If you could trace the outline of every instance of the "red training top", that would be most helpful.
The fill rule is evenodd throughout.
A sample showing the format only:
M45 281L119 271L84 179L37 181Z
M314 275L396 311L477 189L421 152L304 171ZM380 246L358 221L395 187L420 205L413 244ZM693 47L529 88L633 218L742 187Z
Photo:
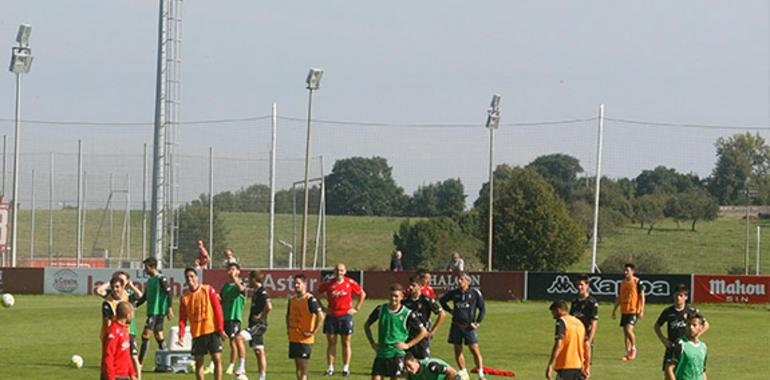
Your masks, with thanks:
M421 288L421 294L422 294L432 299L435 299L435 291L428 283Z
M363 293L359 284L354 280L345 276L342 283L338 283L336 278L321 284L318 289L318 292L325 295L328 302L328 314L333 317L338 317L347 314L352 308L353 294L360 297Z
M179 311L179 337L181 341L184 336L186 325L186 320L190 320L192 337L196 338L203 335L224 331L223 311L221 305L219 297L211 286L207 285L199 285L199 287L190 293L189 289L183 296L180 302Z
M101 369L102 377L109 380L113 380L117 377L127 377L136 376L131 357L130 340L130 336L126 326L118 322L114 322L109 327L103 339L103 347Z

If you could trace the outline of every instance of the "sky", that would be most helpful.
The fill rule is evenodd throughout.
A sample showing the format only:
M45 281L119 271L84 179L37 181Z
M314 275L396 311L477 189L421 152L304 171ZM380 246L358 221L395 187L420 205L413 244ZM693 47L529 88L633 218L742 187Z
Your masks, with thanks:
M660 164L707 177L714 165L716 138L745 131L744 127L768 127L769 9L767 1L542 1L398 1L380 2L308 1L184 1L182 61L182 121L192 121L267 116L274 101L282 118L278 126L279 186L301 179L308 94L303 81L310 66L326 70L319 90L313 95L313 119L386 123L380 126L314 123L311 155L323 156L326 175L336 159L356 156L388 158L396 180L409 194L422 184L460 177L472 202L487 177L489 134L483 126L491 94L501 94L501 127L495 134L495 164L524 165L542 154L563 153L577 156L588 174L595 173L598 105L605 104L605 129L602 173L612 177L633 177ZM56 171L73 173L78 138L83 140L88 166L102 176L91 181L103 184L109 171L117 177L132 176L132 189L139 185L143 144L152 143L158 3L154 1L39 0L6 2L0 22L0 40L12 47L19 23L32 24L31 45L35 59L31 72L23 77L22 120L148 123L133 126L23 124L21 141L23 189L29 188L29 170L48 171L46 152L60 152ZM182 164L186 198L207 191L206 157L211 146L217 158L216 192L266 180L270 135L270 120L183 125L179 133L179 153L191 158ZM7 70L0 78L0 131L12 146L15 79ZM670 127L622 123L618 119L722 126L718 128ZM569 124L537 125L522 124L575 119L586 120ZM451 125L427 127L414 126L422 123Z

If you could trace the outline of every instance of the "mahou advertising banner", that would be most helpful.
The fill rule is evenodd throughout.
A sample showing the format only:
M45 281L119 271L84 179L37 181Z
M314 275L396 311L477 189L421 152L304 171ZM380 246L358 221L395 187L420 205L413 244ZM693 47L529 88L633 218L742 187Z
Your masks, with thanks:
M53 294L57 295L66 294L89 295L94 294L94 289L104 283L109 281L117 269L95 269L73 268L62 268L53 267L44 269L44 275L43 288L44 294ZM185 287L184 269L165 269L161 271L168 279L175 297L181 295ZM130 278L139 289L143 290L147 281L147 275L140 269L125 269L129 274Z
M770 303L770 276L725 275L694 275L694 281L693 298L695 303L744 303L755 304Z
M524 299L524 272L469 272L472 287L481 289L485 299L494 300L505 300ZM404 287L408 286L409 280L416 272L367 271L364 276L365 282L364 287L368 298L389 298L389 286L394 283L399 283ZM433 272L430 283L438 296L453 288L457 287L457 276L447 272Z
M529 300L554 300L561 299L570 300L577 296L577 288L574 281L582 274L576 273L542 273L528 272L527 293ZM673 291L680 283L691 287L691 275L648 275L642 274L638 276L646 297L646 303L672 303ZM590 292L598 300L604 302L614 302L623 278L623 274L590 274Z

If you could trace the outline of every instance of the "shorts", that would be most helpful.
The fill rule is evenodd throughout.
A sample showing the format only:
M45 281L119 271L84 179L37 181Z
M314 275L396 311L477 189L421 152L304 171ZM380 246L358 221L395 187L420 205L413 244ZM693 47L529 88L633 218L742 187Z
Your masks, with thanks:
M213 354L222 352L223 347L222 344L222 340L220 336L217 332L204 335L192 339L192 349L191 351L193 356L203 356L207 354Z
M162 332L164 329L164 315L148 315L145 325L145 330L151 330L154 332Z
M289 342L289 359L310 359L312 352L312 345L308 344L293 342Z
M676 360L675 359L675 352L673 347L671 348L666 348L663 359L662 366L662 370L665 371L668 364L677 364Z
M412 354L416 359L420 360L425 359L430 357L430 338L426 338L421 341L409 349L408 352Z
M372 368L371 374L372 376L393 377L398 377L403 376L404 372L404 356L397 356L392 358L375 358Z
M475 329L460 327L453 323L451 326L449 334L448 343L453 344L457 344L459 345L464 344L469 345L478 343L478 339L477 334Z
M136 342L136 336L134 335L130 335L130 348L131 356L138 356L138 352Z
M620 326L623 327L627 325L635 326L638 320L638 314L621 314Z
M267 322L263 320L258 320L260 321L255 321L251 327L249 327L248 331L252 338L251 341L251 346L253 349L264 348L264 335L267 329Z
M556 380L581 380L585 379L581 369L564 369L560 370L556 370L557 374Z
M234 339L240 331L241 329L240 324L241 326L241 322L237 320L225 320L224 323L224 330L227 335L230 339Z
M323 333L329 335L352 335L354 330L353 316L348 314L336 317L329 316L325 319L323 329Z

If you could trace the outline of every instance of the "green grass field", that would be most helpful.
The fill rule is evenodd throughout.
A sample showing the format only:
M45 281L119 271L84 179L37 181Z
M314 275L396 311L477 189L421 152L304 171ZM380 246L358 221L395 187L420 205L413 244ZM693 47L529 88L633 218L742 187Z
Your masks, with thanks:
M9 309L0 309L0 379L88 379L98 378L100 347L98 340L100 300L96 297L74 296L18 296L16 306ZM517 371L518 379L539 379L543 377L553 339L553 323L545 302L489 302L489 315L478 332L486 366ZM711 379L768 379L766 353L770 336L767 321L770 314L768 307L699 305L713 327L703 338L709 347L708 371ZM653 324L663 305L651 305L637 327L639 358L632 362L621 362L623 347L621 330L610 317L610 305L604 305L601 310L593 369L593 379L662 379L660 368L663 350L653 333ZM286 301L275 300L266 341L270 379L293 379L293 364L287 357L287 344L282 324ZM357 316L351 379L366 379L374 356L366 342L362 325L368 312L381 301L368 300L361 314ZM311 361L311 378L320 377L325 367L325 339L319 333ZM454 364L451 347L445 342L448 326L444 324L433 344L434 355ZM193 375L176 375L145 372L144 379L190 379ZM69 357L77 353L85 358L85 367L79 370L68 368ZM248 356L247 365L251 379L257 374L253 356ZM148 368L153 368L154 341L147 360ZM143 307L138 312L141 320L145 313Z

